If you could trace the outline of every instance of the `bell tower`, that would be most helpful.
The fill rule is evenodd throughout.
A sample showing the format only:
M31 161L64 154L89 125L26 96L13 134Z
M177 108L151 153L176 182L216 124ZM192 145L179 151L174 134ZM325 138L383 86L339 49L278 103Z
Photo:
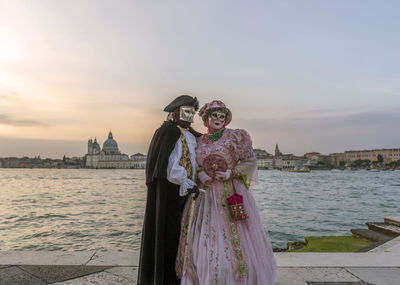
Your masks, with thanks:
M282 155L282 154L279 149L278 144L276 144L275 151L275 157L281 157Z
M93 154L93 143L92 139L89 139L88 142L88 154Z

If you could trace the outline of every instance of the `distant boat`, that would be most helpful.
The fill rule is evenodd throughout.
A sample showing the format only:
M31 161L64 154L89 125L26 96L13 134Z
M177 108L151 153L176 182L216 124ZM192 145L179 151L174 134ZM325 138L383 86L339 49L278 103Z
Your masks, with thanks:
M304 173L308 173L312 171L308 169L297 169L299 170L293 169L295 170L288 170L288 172L293 172Z

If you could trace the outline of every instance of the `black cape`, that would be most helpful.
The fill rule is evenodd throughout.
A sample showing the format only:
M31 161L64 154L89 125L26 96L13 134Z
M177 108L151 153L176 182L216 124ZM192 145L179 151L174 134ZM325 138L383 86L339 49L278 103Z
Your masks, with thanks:
M179 197L179 190L180 186L169 182L167 176L168 159L181 133L176 123L169 121L165 121L159 129L157 129L150 144L146 164L146 169L147 199L142 234L141 249L139 262L138 285L144 285L179 284L179 280L176 275L175 270L175 261L178 247L180 232L181 217L186 197ZM196 136L200 136L200 134L191 129L189 130Z

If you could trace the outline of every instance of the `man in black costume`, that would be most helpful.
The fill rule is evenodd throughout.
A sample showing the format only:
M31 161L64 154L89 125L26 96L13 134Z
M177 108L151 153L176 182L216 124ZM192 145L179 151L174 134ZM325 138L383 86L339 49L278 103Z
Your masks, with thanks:
M150 144L146 164L146 184L148 188L145 214L142 235L138 280L138 285L168 285L181 283L175 272L175 261L179 242L181 218L184 204L189 193L196 199L200 191L194 181L196 166L195 154L194 149L196 145L195 137L202 135L193 130L190 126L193 121L194 112L198 110L198 98L185 95L180 95L163 110L170 113L168 117L173 119L167 119L155 133Z

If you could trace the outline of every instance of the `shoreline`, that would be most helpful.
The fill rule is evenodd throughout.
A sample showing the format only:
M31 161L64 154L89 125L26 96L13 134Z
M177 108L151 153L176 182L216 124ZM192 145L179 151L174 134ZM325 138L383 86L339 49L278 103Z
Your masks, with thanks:
M300 241L288 242L286 248L273 248L274 252L365 252L373 249L400 236L400 217L391 217L385 216L382 222L365 222L369 229L350 229L351 235L331 236L310 236L304 237L304 242Z
M16 284L39 285L51 284L66 285L91 284L122 284L131 285L136 283L139 252L83 251L79 252L63 251L12 251L0 252L0 285ZM316 283L324 285L336 283L394 285L400 275L400 236L368 252L358 253L274 253L277 261L279 273L278 285L306 285L312 283Z

